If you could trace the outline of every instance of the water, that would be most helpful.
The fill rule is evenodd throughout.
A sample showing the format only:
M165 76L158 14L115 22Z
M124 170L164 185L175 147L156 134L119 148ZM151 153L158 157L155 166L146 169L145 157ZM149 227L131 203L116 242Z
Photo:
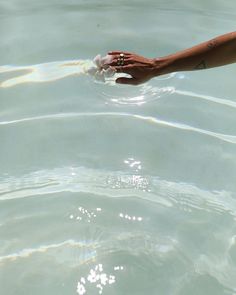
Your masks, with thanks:
M232 1L133 1L56 1L0 0L1 65L0 70L0 262L0 295L51 294L116 294L209 295L236 294L236 200L236 132L235 65L198 72L175 73L154 79L138 87L98 83L81 71L80 61L89 63L96 54L118 49L132 51L149 57L162 56L234 30L236 3Z

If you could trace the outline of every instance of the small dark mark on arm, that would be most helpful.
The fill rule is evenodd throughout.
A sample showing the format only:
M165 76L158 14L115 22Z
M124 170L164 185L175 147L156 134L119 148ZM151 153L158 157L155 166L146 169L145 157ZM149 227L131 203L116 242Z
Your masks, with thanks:
M208 48L211 49L215 47L216 47L217 43L215 40L211 40L207 45Z
M206 64L204 60L203 60L193 69L197 70L206 69Z

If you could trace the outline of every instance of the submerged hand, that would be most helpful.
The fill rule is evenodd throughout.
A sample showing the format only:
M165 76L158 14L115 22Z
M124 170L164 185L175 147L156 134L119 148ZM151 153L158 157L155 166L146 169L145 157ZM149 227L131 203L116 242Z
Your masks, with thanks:
M125 77L121 77L116 79L116 83L125 84L137 85L143 83L156 76L163 74L161 70L161 63L162 65L161 59L151 59L143 57L133 53L118 51L112 51L107 54L112 56L112 60L107 64L110 66L118 73L125 73L130 75L130 78ZM122 65L119 65L120 58L120 54L124 55Z

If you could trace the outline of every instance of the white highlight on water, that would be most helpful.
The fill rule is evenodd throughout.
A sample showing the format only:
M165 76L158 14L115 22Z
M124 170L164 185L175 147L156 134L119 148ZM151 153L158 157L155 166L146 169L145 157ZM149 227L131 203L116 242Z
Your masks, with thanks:
M30 122L37 120L56 119L64 118L81 117L103 116L110 117L114 117L119 116L128 117L145 121L149 123L166 126L167 127L175 128L183 130L190 132L194 132L212 137L229 143L236 144L236 136L234 135L223 134L195 127L185 124L174 122L165 121L154 117L149 116L145 116L137 114L133 114L120 112L88 112L86 113L66 113L54 114L42 116L38 116L19 119L15 120L7 121L0 121L0 125L6 125Z
M83 75L89 75L93 76L96 80L100 81L105 82L106 78L112 77L115 72L109 67L104 67L104 65L110 61L109 56L101 57L101 55L97 55L93 60L78 60L60 61L45 63L38 64L27 66L14 66L10 65L0 66L0 74L11 73L20 74L13 78L7 79L0 83L0 87L5 88L15 86L20 84L32 82L36 83L49 82L54 81L74 75L78 76Z

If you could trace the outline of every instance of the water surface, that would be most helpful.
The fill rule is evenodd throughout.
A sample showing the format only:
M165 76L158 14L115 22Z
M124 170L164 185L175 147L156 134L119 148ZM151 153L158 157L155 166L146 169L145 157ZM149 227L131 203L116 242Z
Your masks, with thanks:
M236 293L236 199L236 128L235 65L205 71L177 73L157 78L137 87L99 83L83 73L81 63L91 62L94 56L116 49L133 51L148 57L162 56L234 30L236 3L231 0L226 3L219 1L125 1L56 1L0 0L0 57L0 242L0 293L5 295L58 294L112 294L117 295L144 294L183 295L187 294L232 295Z

